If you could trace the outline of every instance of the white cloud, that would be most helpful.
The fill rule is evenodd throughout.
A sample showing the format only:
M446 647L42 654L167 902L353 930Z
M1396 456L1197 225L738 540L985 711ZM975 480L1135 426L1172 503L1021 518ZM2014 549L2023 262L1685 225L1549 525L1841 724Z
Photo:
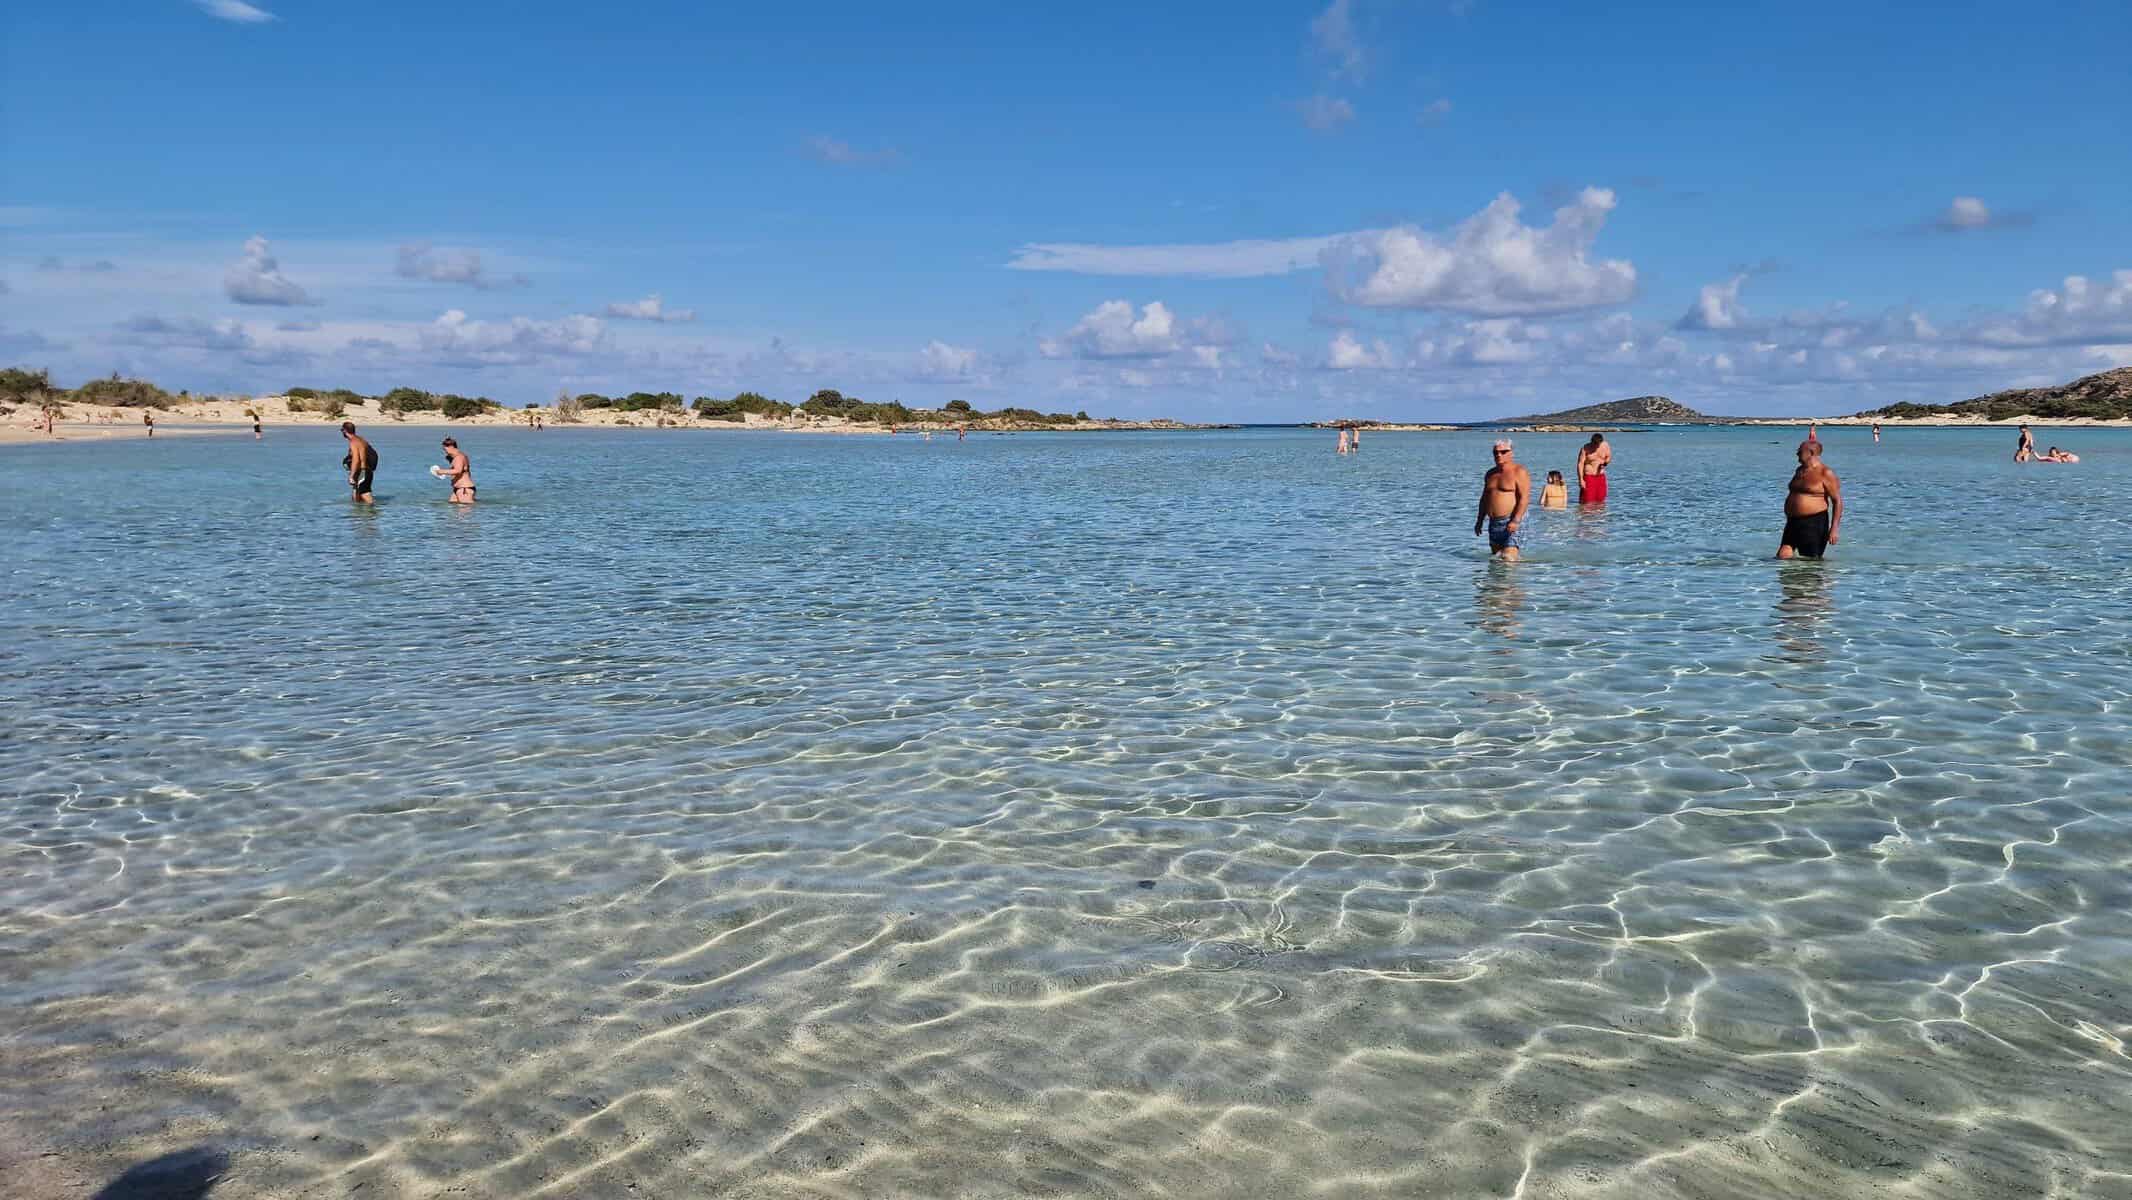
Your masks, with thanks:
M607 349L605 325L595 317L577 314L547 321L517 316L506 321L471 320L463 310L451 309L419 331L421 348L445 362L457 365L490 365L521 364L545 359L591 354Z
M1197 244L1165 244L1113 246L1072 243L1029 243L1019 248L1007 267L1014 270L1055 271L1094 275L1208 278L1240 278L1277 275L1316 268L1323 252L1349 234L1330 236Z
M607 317L617 319L672 323L693 322L697 317L694 309L681 309L669 310L664 307L662 297L655 293L636 301L609 303L604 311Z
M1995 211L1980 198L1973 196L1956 196L1939 216L1929 223L1929 228L1946 233L1957 233L2022 227L2033 223L2033 214L2022 212Z
M1351 0L1335 0L1310 23L1311 34L1318 50L1332 62L1334 76L1344 75L1359 79L1365 71L1366 56L1353 22Z
M1676 324L1677 329L1713 331L1737 329L1746 315L1739 301L1740 290L1748 276L1743 272L1722 283L1703 284L1695 302Z
M1261 344L1260 357L1265 364L1282 367L1292 367L1300 362L1300 355L1268 342Z
M2058 290L2040 289L2031 292L2024 310L2016 317L1987 318L1969 331L1970 339L1983 344L2001 346L2069 345L2116 342L2132 336L2132 269L2115 270L2109 280L2094 280L2078 275L2066 277Z
M269 22L277 19L274 14L239 0L195 0L198 7L207 14L222 20L235 23L250 24Z
M918 376L923 379L943 382L966 381L973 377L978 359L976 350L953 346L934 339L919 354Z
M1555 313L1625 302L1636 293L1636 270L1626 259L1594 260L1588 254L1616 201L1610 189L1586 188L1573 203L1556 210L1550 227L1528 227L1519 220L1520 204L1506 192L1443 237L1410 226L1351 236L1327 251L1335 292L1348 302L1371 307L1434 309L1493 316Z
M1040 344L1041 353L1050 358L1069 357L1106 358L1156 357L1172 353L1181 348L1174 314L1159 301L1149 302L1136 313L1130 301L1109 300L1098 305L1058 339L1047 339Z
M442 283L462 284L485 290L523 285L528 282L525 276L516 274L506 277L493 276L487 272L479 252L471 249L438 248L418 241L398 247L395 271L399 277Z
M168 319L150 316L139 316L122 323L119 327L126 340L145 342L162 345L218 350L240 350L250 348L254 341L241 323L231 318L210 322L192 318Z
M237 303L257 305L297 305L315 303L304 288L282 275L277 261L271 253L268 241L261 235L246 240L242 259L228 270L224 283L226 295Z
M1340 370L1389 368L1397 364L1392 351L1380 340L1367 345L1358 340L1350 331L1340 330L1328 346L1326 365L1333 369Z
M1957 229L1981 228L1989 224L1991 219L1990 211L1983 201L1977 197L1961 196L1955 198L1942 218L1942 224L1948 228Z
M825 135L815 135L806 141L808 152L820 161L843 166L870 166L891 164L900 160L900 152L892 148L873 150L863 150L841 140Z
M1224 347L1213 345L1194 345L1189 348L1191 366L1206 369L1219 369L1224 366Z
M1453 109L1453 102L1447 98L1438 98L1425 106L1418 118L1419 123L1425 126L1441 125L1449 116Z
M1296 108L1306 126L1315 131L1322 133L1334 132L1355 118L1355 110L1347 99L1318 94L1297 103Z

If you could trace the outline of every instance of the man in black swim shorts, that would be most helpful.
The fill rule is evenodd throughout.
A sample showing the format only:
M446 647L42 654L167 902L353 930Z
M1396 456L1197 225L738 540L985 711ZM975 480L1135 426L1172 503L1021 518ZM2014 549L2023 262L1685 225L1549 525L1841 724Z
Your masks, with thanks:
M1843 510L1839 479L1821 460L1821 444L1814 440L1799 444L1796 454L1799 465L1790 482L1785 505L1786 525L1777 555L1780 560L1798 557L1818 559L1837 541Z
M353 499L363 503L374 503L372 492L375 471L378 464L378 451L357 433L353 422L342 422L341 431L349 446L349 453L342 462L348 469L348 476Z

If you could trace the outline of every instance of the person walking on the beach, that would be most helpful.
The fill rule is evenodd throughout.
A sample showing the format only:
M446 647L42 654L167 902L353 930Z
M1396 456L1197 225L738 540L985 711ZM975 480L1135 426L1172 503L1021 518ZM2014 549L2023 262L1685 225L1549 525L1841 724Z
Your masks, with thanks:
M2017 450L2014 456L2014 462L2019 463L2030 461L2036 457L2033 441L2033 436L2029 426L2024 424L2019 427Z
M248 415L250 415L252 420L252 428L256 440L261 440L262 436L261 416L254 410L248 410Z
M1486 526L1492 556L1498 556L1508 563L1518 561L1520 545L1519 531L1530 502L1530 477L1527 469L1514 461L1512 441L1502 438L1493 445L1494 464L1485 475L1474 528L1475 536L1479 536Z
M152 412L144 409L143 414L143 418L148 437L152 439L154 432L154 421Z
M368 441L357 434L355 423L343 421L341 431L349 446L349 454L343 461L348 470L348 477L353 500L364 503L375 503L372 491L375 471L379 461L376 449Z
M445 472L451 486L451 503L471 504L475 502L476 490L468 457L461 451L454 437L446 436L441 443L446 459Z
M1790 481L1784 509L1786 524L1776 557L1783 560L1798 557L1820 559L1829 545L1837 543L1843 509L1839 481L1835 473L1821 462L1819 442L1810 441L1799 444L1796 454L1799 465Z
M1604 503L1607 497L1607 469L1611 461L1611 450L1601 433L1594 433L1587 444L1579 449L1576 469L1580 479L1580 504Z

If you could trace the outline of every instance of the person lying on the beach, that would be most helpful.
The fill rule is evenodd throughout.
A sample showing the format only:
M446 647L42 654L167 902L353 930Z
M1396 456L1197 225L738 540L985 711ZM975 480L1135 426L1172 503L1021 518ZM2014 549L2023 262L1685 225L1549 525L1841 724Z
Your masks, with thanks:
M1566 482L1560 470L1549 470L1541 499L1543 508L1562 509L1567 508L1567 495Z

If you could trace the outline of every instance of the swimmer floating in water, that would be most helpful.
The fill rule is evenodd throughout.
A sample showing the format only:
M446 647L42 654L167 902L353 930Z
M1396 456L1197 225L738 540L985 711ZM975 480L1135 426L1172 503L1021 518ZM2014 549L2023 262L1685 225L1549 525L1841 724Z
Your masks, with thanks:
M2046 453L2038 457L2036 461L2048 463L2076 463L2080 461L2078 455L2062 450L2055 446L2051 446Z

